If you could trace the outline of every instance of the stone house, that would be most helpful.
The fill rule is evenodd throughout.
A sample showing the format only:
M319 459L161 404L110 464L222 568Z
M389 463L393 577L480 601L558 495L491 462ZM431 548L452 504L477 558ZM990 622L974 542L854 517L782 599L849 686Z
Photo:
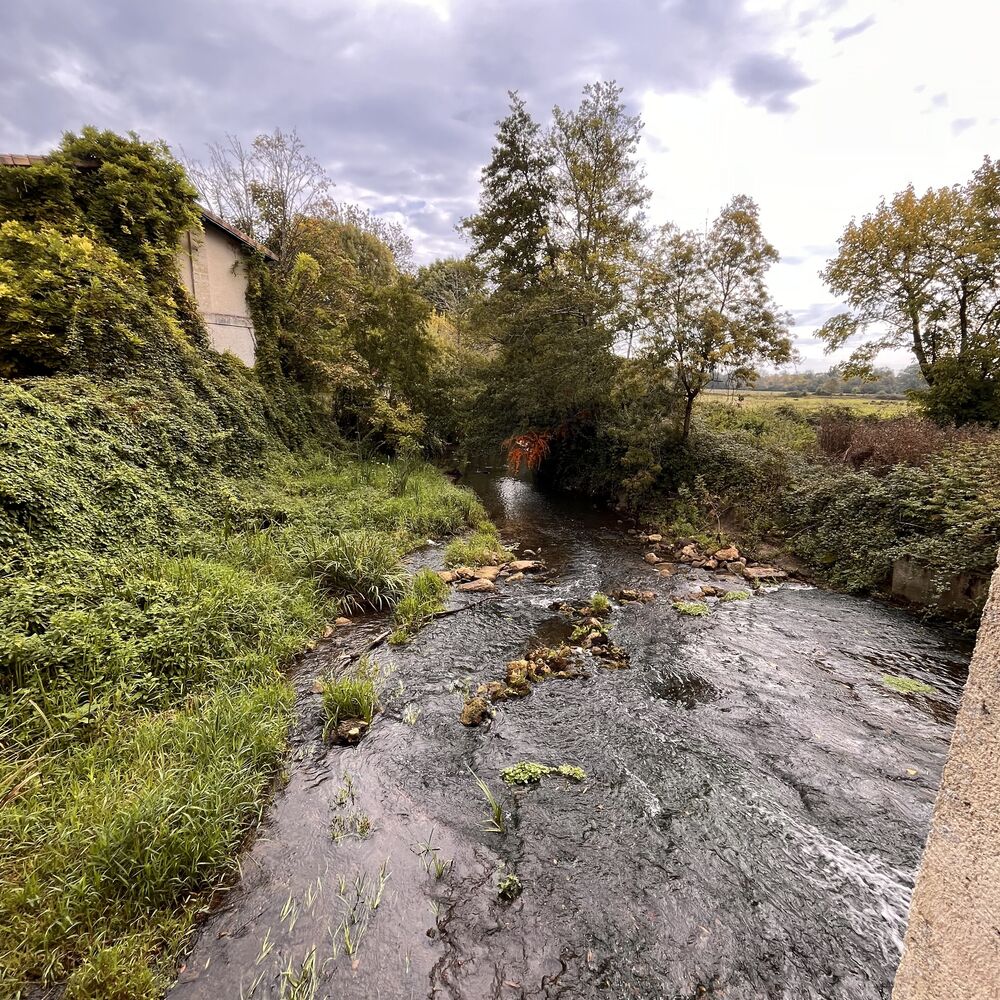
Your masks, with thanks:
M270 261L277 261L276 255L207 209L201 208L202 230L185 233L177 252L178 271L182 283L195 300L206 324L212 346L219 352L228 351L251 367L256 361L256 340L247 300L248 283L246 264L249 255L260 255ZM45 161L45 156L9 154L0 154L0 167L25 167Z

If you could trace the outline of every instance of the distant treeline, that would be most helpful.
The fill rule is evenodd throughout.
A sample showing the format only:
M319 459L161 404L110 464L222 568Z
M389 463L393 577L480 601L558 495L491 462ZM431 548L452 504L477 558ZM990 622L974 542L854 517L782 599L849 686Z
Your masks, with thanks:
M870 396L880 398L905 398L907 391L925 389L927 385L916 363L897 373L888 368L875 370L875 380L863 380L859 377L843 378L835 368L822 372L776 373L759 375L752 387L754 390L798 395L809 394L824 396L843 395ZM711 384L710 389L731 389L731 383L725 379L715 379Z

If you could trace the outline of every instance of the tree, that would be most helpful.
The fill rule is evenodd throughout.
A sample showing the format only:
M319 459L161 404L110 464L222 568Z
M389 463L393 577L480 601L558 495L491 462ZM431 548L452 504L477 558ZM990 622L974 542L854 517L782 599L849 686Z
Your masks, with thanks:
M643 126L639 116L630 116L621 98L622 88L613 82L587 84L579 108L568 112L555 107L549 141L555 166L555 235L563 250L565 264L600 306L595 322L622 305L644 233L644 208L651 193L644 185L644 172L636 156Z
M844 366L847 373L870 377L876 356L886 348L909 346L928 385L927 393L937 417L962 422L993 411L993 421L1000 416L1000 164L986 158L966 184L932 189L919 196L911 185L858 221L853 219L840 238L838 253L821 273L832 291L846 300L849 309L830 320L818 333L832 352L860 333L866 337Z
M510 91L510 113L497 123L497 134L490 161L482 170L478 213L462 220L460 227L472 241L471 257L501 291L521 291L538 280L544 267L552 263L556 252L549 233L553 203L552 152L544 141L540 125L534 120L516 91Z
M792 357L787 318L775 305L764 282L768 268L779 259L776 249L762 235L757 205L747 196L737 196L723 209L706 234L683 232L670 224L661 228L647 263L642 301L647 328L643 356L656 362L655 368L676 382L684 399L682 441L689 437L694 402L719 372L725 370L736 384L747 385L756 377L756 366L763 362L784 363Z

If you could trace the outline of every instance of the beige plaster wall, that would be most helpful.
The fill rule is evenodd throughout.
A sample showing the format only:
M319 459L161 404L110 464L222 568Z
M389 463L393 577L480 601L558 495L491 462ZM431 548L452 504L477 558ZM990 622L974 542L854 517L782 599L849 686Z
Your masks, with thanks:
M183 284L193 294L207 326L212 346L220 352L229 351L251 366L255 363L256 342L246 300L247 278L242 251L236 241L215 227L207 224L204 233L187 233L178 252L178 269Z
M895 981L892 1000L1000 1000L1000 569L994 574L935 807L925 853L911 906L904 953Z

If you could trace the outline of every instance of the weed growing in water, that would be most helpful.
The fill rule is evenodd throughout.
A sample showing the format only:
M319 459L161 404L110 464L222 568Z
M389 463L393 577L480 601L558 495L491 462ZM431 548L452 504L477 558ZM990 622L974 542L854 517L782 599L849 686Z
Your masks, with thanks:
M339 844L349 837L362 840L371 835L375 828L371 819L366 813L359 811L353 811L347 815L336 815L331 822L331 837L335 843Z
M730 602L750 599L751 593L745 590L737 590L733 591L727 591L721 598L721 602Z
M497 888L498 899L508 902L515 900L522 893L523 889L522 883L516 874L512 873L506 873L498 877Z
M448 593L448 587L436 573L429 569L423 568L410 580L407 591L396 607L394 618L397 627L388 640L392 644L404 644L436 613L444 608L444 600Z
M582 782L587 776L585 771L577 766L565 764L554 767L530 761L523 761L502 770L501 775L504 782L510 785L530 785L539 783L542 777L554 774L576 782Z
M611 603L608 597L604 594L600 592L595 592L591 597L589 604L589 609L592 615L601 615L610 611L611 607Z
M414 704L411 703L405 706L402 715L402 721L408 725L415 725L419 719L421 714L420 708Z
M322 700L328 719L324 731L325 737L343 723L358 720L370 725L376 713L381 710L380 698L383 690L383 680L378 665L367 657L362 657L354 672L325 680L322 689Z
M420 859L425 871L433 876L436 880L440 880L453 866L453 860L441 858L439 849L432 844L434 830L432 829L427 841L416 844L412 849Z
M673 601L673 607L678 613L690 616L704 616L709 614L710 608L706 603L697 601Z
M473 777L485 800L487 807L487 824L484 828L487 832L504 833L506 828L502 805L493 794L487 783L469 768L470 773Z
M356 955L371 918L381 903L387 882L391 876L387 859L380 866L377 874L373 878L366 873L358 873L350 884L344 875L339 876L339 887L338 894L345 907L345 914L336 930L332 933L334 958L338 956L341 950L350 958Z
M883 675L882 680L883 684L891 689L903 694L915 694L930 695L935 693L935 688L925 682L916 679L891 675Z

